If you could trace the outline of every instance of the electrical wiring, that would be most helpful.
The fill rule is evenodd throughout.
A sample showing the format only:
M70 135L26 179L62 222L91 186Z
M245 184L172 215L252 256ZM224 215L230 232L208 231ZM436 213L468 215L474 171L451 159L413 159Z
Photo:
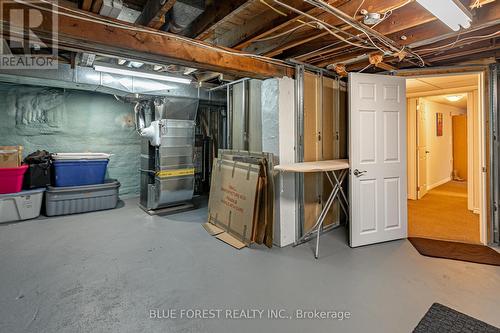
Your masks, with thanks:
M357 8L353 15L353 18L355 18L362 5L364 4L365 0L362 0L360 4Z
M444 45L436 47L418 50L418 52L423 52L439 50L444 49L450 47L450 48L454 46L458 43L461 43L468 40L481 39L487 39L495 36L500 34L500 31L498 31L488 35L476 36L466 37L458 40L458 39L451 43Z
M361 26L356 26L348 20L334 12L333 9L330 8L331 6L321 1L315 0L304 0L304 1L324 10L334 15L341 20L347 24L355 28L363 33L371 43L375 47L385 54L388 52L377 46L369 35L369 33ZM381 43L390 49L394 52L400 53L402 50L397 49L396 47L387 41L380 37L374 36L377 40L377 41ZM409 55L416 58L420 60L420 66L425 66L425 63L420 56L412 51L410 51ZM399 8L411 2L411 0L407 0L404 4L394 8Z
M300 24L300 25L290 29L278 34L270 36L271 37L265 37L252 41L255 42L261 42L270 40L278 38L286 35L290 33L300 29L305 26L307 25L305 24Z
M258 0L262 3L280 15L283 16L287 17L289 15L279 10L265 1L266 0ZM296 21L305 25L309 25L310 27L315 28L315 27L308 22L304 22L303 20L299 19L296 20Z
M344 42L350 45L355 46L360 48L369 49L375 49L372 47L370 47L355 43L353 43L339 36L327 27L321 23L317 22L316 23L323 29L324 29L332 35L340 39Z
M345 23L362 32L370 41L374 47L385 53L385 50L383 50L376 45L371 38L366 30L362 27L353 25L352 23L341 16L334 13L330 10L326 4L320 1L308 0L303 0L305 1L334 15L338 18ZM381 43L393 49L394 50L395 48L386 42L381 40L377 38Z
M371 28L374 28L375 27L384 21L390 16L391 16L393 11L391 10L384 12L382 17L379 22L376 23L371 26Z
M287 14L275 8L269 4L264 0L259 0L260 2L261 3L262 3L274 11L283 16L288 16Z
M139 31L161 36L165 36L165 32L152 30L111 21L107 19L99 17L99 18L89 14L69 8L61 6L54 2L45 0L39 0L42 2L50 4L58 8L62 8L64 11L59 11L35 5L35 4L21 0L14 0L14 1L39 10L74 18L90 22L118 28L135 32ZM236 56L246 57L258 59L271 63L282 65L282 66L293 67L284 61L254 54L237 52L222 48L215 47L181 36L172 34L168 37L176 39L192 45L196 45L208 49L215 50L219 52ZM77 15L70 14L69 12L77 13Z
M273 0L273 2L283 7L293 11L299 14L307 17L312 20L317 24L322 24L323 26L327 26L331 29L335 30L340 33L344 33L350 35L350 37L355 38L362 42L364 42L364 40L363 40L357 36L349 33L338 28L325 22L321 21L313 16L299 10L293 7L278 0ZM338 35L333 35L343 41L344 41L347 39Z
M360 73L372 66L371 62L370 64L369 64L357 72L359 72Z

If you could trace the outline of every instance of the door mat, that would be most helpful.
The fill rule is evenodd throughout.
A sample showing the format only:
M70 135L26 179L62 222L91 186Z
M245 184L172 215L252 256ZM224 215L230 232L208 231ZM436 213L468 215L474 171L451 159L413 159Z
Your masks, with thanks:
M409 237L408 239L421 255L432 257L449 259L491 265L500 266L500 253L486 246L475 244L471 244L455 242L437 240L413 237Z
M438 303L434 303L427 312L413 331L413 333L444 333L448 332L453 333L469 332L480 333L500 333L500 329L450 308Z

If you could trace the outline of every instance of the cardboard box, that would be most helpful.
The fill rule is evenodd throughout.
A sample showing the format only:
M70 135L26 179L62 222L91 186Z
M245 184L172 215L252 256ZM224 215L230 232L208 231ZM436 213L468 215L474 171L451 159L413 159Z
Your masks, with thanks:
M226 151L220 150L219 154L220 158L214 160L208 209L208 221L203 225L208 233L238 249L248 246L252 243L260 244L265 243L268 247L272 247L272 240L274 216L274 185L268 170L269 166L266 157L261 154L257 156L250 156L248 152L238 152Z
M12 168L21 166L22 160L22 155L23 147L21 146L0 146L0 168Z
M254 217L255 204L257 196L257 186L260 168L258 166L247 163L226 161L224 160L215 159L212 171L212 181L208 207L208 221L204 226L207 231L221 240L239 249L249 245L252 240Z

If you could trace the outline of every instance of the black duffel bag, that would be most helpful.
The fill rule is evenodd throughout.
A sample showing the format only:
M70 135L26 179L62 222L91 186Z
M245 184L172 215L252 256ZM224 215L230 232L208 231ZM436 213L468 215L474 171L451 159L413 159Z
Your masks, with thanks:
M52 163L50 153L44 150L37 150L37 151L29 155L24 159L24 163L28 165L28 168L24 176L23 185L23 189L31 189L35 188L44 187L51 185L51 165Z

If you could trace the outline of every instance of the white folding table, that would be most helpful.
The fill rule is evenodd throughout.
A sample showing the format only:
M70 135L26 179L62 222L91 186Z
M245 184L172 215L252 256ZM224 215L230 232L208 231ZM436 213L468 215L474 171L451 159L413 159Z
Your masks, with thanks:
M319 241L321 232L331 231L332 227L323 230L324 221L329 210L335 199L337 198L347 218L349 217L349 203L342 187L343 182L348 173L349 167L349 161L346 159L341 159L337 160L330 160L277 165L273 168L281 172L306 173L324 173L332 186L331 192L324 206L313 227L298 239L294 242L294 247L305 242L309 241L312 235L316 234L315 258L318 259L319 253Z

